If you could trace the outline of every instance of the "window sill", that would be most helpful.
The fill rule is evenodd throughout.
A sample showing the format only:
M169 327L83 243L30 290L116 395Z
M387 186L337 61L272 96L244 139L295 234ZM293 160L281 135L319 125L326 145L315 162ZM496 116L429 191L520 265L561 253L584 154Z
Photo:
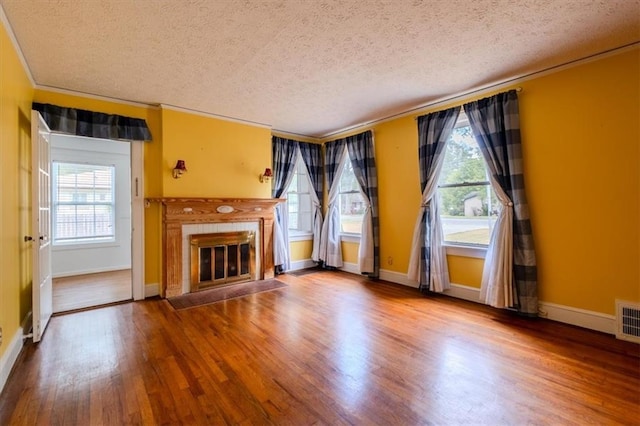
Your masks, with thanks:
M290 242L301 241L306 241L313 240L313 233L292 231L290 229L289 234L289 240Z
M464 257L477 258L483 259L486 257L487 247L465 246L462 245L444 244L446 250L446 254L448 255Z
M110 241L108 242L97 242L93 243L89 242L85 243L62 243L52 244L52 249L55 251L71 250L86 249L98 249L102 248L117 247L121 245L116 241Z
M360 234L340 233L340 238L342 242L355 243L360 243L361 239L361 235Z

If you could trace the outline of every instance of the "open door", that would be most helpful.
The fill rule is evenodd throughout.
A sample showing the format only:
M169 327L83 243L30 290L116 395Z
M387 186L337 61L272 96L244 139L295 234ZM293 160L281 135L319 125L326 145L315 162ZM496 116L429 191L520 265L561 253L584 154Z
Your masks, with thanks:
M39 112L32 111L31 121L32 155L32 232L36 237L25 237L32 240L33 249L32 253L32 307L33 329L33 342L40 342L53 311L51 253L51 214L50 210L51 202L50 167L50 131Z

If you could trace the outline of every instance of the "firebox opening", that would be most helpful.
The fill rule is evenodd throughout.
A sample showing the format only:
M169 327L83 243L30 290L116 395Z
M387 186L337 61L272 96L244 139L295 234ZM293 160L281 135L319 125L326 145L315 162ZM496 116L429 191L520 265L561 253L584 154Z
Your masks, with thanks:
M190 291L196 291L213 286L231 283L255 280L255 232L251 231L234 232L207 234L196 234L190 236L191 254L191 280Z

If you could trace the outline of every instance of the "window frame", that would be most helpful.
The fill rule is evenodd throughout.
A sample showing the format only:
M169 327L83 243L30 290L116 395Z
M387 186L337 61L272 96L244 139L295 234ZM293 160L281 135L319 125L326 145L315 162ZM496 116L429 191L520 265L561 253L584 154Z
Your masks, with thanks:
M291 221L288 219L288 233L290 241L303 241L312 239L313 237L312 221L313 217L313 203L311 199L311 191L313 191L312 183L310 179L306 165L300 153L297 154L294 175L286 190L287 198L287 210L290 220L291 211L289 201L289 194L293 193L297 195L308 195L309 201L308 205L309 207L309 212L300 211L300 197L298 197L298 223L300 223L301 216L308 215L309 230L302 230L299 228L291 228L290 225ZM306 176L307 191L300 191L300 176ZM297 191L289 191L295 180L297 184Z
M485 258L490 242L485 243L474 243L447 241L446 236L443 231L443 239L442 244L445 248L448 255L460 256L478 258ZM474 186L486 186L494 191L488 176L489 171L484 156L481 157L484 165L487 179L480 181L471 181L473 182L464 181L460 183L446 184L438 184L437 188L438 193L442 187L442 189L451 188L458 188ZM453 131L460 128L467 127L471 127L467 115L462 110L454 126ZM442 224L445 220L440 212L440 218ZM490 227L490 231L489 238L492 231ZM437 193L439 198L441 194ZM438 179L442 178L439 175ZM477 139L476 144L477 147Z
M117 236L116 229L117 225L116 204L116 166L113 164L100 164L93 162L71 161L66 160L62 161L52 161L52 182L51 195L52 225L52 245L59 249L87 246L96 247L113 245L117 243ZM58 190L60 186L58 179L59 173L59 167L63 165L86 166L98 168L106 168L110 169L110 182L111 202L84 202L80 201L60 202L58 196ZM58 206L111 206L109 227L111 227L111 234L104 236L79 237L59 239L57 233ZM78 188L77 181L74 188L77 192ZM95 219L93 222L95 227Z
M353 169L350 157L347 149L345 146L345 153L344 162L342 165L343 168L340 173L338 184L338 208L340 229L339 234L342 241L351 242L358 242L361 240L362 230L361 232L362 226L360 226L360 232L352 232L342 231L342 209L341 196L344 194L359 194L364 205L364 195L358 183L358 190L341 191L342 180L345 174L344 172L348 165ZM355 172L354 177L355 179Z

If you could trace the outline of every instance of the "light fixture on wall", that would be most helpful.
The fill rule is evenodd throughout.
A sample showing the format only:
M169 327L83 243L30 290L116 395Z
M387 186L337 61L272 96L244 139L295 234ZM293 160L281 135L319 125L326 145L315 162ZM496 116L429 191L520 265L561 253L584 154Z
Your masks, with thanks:
M173 169L173 178L176 179L180 178L183 173L187 172L187 170L186 165L184 160L178 160L175 167Z
M262 183L266 183L270 182L273 177L273 174L271 168L266 168L263 174L260 175L260 182Z

